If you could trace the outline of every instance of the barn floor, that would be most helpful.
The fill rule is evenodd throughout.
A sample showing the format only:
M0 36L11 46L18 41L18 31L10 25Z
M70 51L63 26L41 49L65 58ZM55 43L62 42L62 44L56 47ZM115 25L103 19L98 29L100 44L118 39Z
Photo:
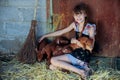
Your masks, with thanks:
M14 56L8 57L3 56L5 57L0 57L0 80L81 80L79 75L76 74L71 72L70 73L59 71L61 70L57 70L53 71L49 70L47 64L46 66L46 61L40 63L36 62L36 63L31 65L27 64L23 64L16 60L16 59ZM119 61L115 62L115 60L110 58L100 57L93 57L90 63L90 65L93 69L95 71L94 74L89 77L88 80L120 80L120 70L118 70L120 67L120 66L114 66L120 64L117 62L120 62L120 58Z

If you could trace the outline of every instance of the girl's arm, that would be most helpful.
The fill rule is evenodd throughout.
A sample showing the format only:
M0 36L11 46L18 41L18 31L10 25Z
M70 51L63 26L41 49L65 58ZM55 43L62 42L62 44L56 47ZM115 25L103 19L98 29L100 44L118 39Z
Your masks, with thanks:
M60 30L50 33L43 35L39 40L40 43L44 38L50 37L53 37L63 35L63 34L68 32L72 30L74 25L74 23L71 23L69 26L61 30Z
M90 46L90 51L92 51L93 47L94 49L95 37L95 31L94 27L91 27L89 32L89 36L93 41L93 43L91 47Z
M84 48L83 44L80 44L82 43L78 40L74 38L72 38L71 41L71 43L75 44L82 48Z

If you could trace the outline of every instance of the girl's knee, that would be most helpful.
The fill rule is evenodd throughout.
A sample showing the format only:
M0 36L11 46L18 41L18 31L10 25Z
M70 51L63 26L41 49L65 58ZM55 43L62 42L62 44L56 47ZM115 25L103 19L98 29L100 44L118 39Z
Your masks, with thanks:
M49 69L54 70L58 69L57 68L57 67L51 64L49 67Z
M59 62L62 61L71 62L67 59L66 55L62 55L60 56L52 57L50 61L51 63L51 64L55 65L59 65Z
M57 57L52 57L50 61L52 63L50 64L54 64L58 61Z

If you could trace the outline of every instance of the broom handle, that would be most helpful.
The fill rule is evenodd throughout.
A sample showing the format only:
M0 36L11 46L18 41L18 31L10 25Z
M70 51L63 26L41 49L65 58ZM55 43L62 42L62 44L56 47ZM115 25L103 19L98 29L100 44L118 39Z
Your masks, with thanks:
M34 13L33 20L36 20L37 11L38 5L38 0L36 0L35 4Z

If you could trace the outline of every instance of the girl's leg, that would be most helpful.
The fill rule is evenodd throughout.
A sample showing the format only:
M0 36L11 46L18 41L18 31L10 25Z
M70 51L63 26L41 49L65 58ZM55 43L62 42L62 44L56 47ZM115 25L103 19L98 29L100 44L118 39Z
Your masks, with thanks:
M70 64L71 62L68 58L66 54L64 55L59 56L55 57L52 57L51 59L51 63L52 65L50 67L52 66L53 68L53 66L62 68L68 70L72 71L79 74L83 77L85 77L85 73L84 70L79 69Z
M51 64L49 65L49 69L54 70L59 69L57 67Z

